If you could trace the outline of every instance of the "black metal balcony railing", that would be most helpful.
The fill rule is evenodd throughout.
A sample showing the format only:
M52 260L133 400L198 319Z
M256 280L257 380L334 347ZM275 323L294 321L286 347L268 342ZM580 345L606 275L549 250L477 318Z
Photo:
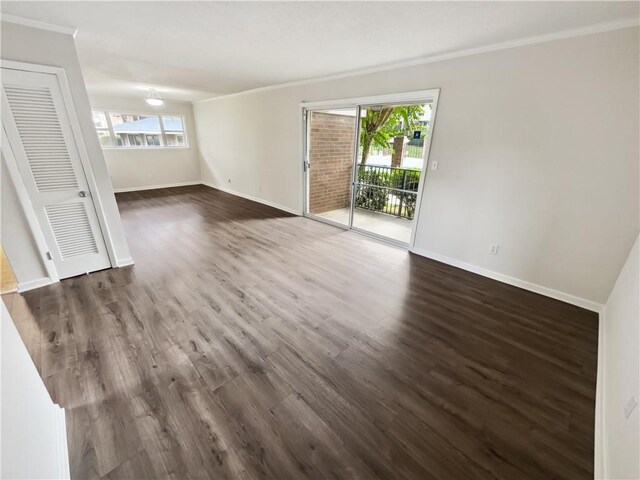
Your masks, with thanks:
M412 169L370 165L358 165L355 202L355 207L411 219L414 216L421 171Z

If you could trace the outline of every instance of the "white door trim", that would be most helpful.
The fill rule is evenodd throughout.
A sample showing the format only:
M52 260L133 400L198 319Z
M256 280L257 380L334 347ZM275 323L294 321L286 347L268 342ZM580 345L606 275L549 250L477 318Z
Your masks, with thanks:
M51 283L55 283L59 281L59 277L53 261L47 257L48 248L29 195L20 173L18 165L11 146L8 140L8 136L3 125L1 135L1 143L3 155L6 162L11 180L14 186L20 203L22 207L41 259L42 263L45 267Z
M418 194L416 200L416 206L409 245L409 250L413 251L416 240L416 235L420 218L421 205L426 181L429 170L429 159L433 133L435 126L438 102L440 90L439 88L432 90L432 110L428 132L424 142L423 153L423 159L422 172L418 188Z
M15 70L39 73L46 73L56 75L70 122L73 135L80 158L82 167L87 181L88 187L94 206L111 265L114 268L118 266L112 237L98 190L97 183L89 159L88 151L86 147L78 118L64 68L59 67L26 63L0 59L0 67ZM14 183L17 191L20 187L26 190L21 178L19 183Z
M397 103L419 103L423 101L430 104L433 100L433 96L438 94L440 88L423 90L361 97L356 97L323 101L309 102L301 102L300 106L309 110L318 109L345 108L355 108L362 105Z
M301 102L299 106L301 110L302 125L303 179L303 215L316 220L328 222L308 212L308 172L305 167L308 153L307 137L308 131L308 114L315 110L350 108L357 108L368 105L391 104L407 104L428 103L432 104L432 113L428 132L424 144L422 172L419 184L410 240L408 244L403 244L409 251L413 251L415 246L417 228L420 217L421 203L427 175L429 168L429 157L436 117L440 88L372 96L312 102ZM399 242L372 233L369 235L394 244ZM361 233L365 233L351 225L345 228ZM357 160L357 157L354 161L354 179ZM356 136L356 143L359 135L359 127ZM349 207L353 210L354 204Z

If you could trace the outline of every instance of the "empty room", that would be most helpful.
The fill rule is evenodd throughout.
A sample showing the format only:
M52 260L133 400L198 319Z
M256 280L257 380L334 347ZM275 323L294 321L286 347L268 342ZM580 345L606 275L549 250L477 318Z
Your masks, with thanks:
M0 479L418 479L640 479L640 3L635 1L479 2L2 1L0 5L1 160L0 179L0 286L1 290Z

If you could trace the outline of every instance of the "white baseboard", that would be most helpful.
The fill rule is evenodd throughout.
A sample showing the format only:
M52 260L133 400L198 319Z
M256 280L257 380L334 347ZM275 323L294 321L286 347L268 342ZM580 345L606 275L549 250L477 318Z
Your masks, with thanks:
M54 423L56 430L57 471L57 479L70 479L70 471L68 450L66 429L65 410L56 404L53 404Z
M134 261L132 257L127 257L120 259L116 259L116 265L118 268L133 265Z
M447 264L468 271L511 285L574 305L600 314L604 305L589 300L520 279L496 272L433 252L418 248L413 248L410 252Z
M259 203L290 213L296 215L300 215L303 213L301 211L294 209L272 202L249 195L238 192L228 188L215 185L205 182L201 182L202 184L211 188L215 189Z
M508 284L552 298L596 312L601 313L603 308L602 304L546 287L470 264L456 259L418 248L414 248L410 250L416 254L459 268ZM114 189L115 193L156 189L200 184L243 198L275 208L296 215L302 215L301 211L294 209L250 195L238 192L229 188L199 181L172 184L138 187L118 189ZM116 261L119 267L133 265L133 259L129 258ZM19 285L18 290L23 291Z
M114 193L118 193L138 191L150 190L166 188L186 186L198 185L203 182L199 181L193 181L183 182L168 184L155 185L134 187L118 188L114 188Z
M20 293L24 292L45 286L52 284L51 278L47 277L43 277L31 281L23 282L18 283L17 290Z
M197 185L203 185L212 188L259 203L296 215L302 215L301 211L294 209L272 202L256 197L238 192L229 188L215 185L207 182L197 181L192 181L188 182L169 184L123 188L115 188L114 193L141 191L175 187ZM124 262L130 260L131 263L127 263L121 264L120 260L117 261L119 267L133 264L133 260L129 259L123 259Z

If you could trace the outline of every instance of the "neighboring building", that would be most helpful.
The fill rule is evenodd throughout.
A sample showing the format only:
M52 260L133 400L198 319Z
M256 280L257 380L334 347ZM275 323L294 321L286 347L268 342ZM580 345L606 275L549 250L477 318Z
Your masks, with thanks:
M158 116L117 115L113 115L112 118L113 129L118 146L162 146L162 133ZM180 146L184 145L184 135L182 121L181 117L173 116L163 116L163 124L167 146ZM119 119L121 123L117 123Z

